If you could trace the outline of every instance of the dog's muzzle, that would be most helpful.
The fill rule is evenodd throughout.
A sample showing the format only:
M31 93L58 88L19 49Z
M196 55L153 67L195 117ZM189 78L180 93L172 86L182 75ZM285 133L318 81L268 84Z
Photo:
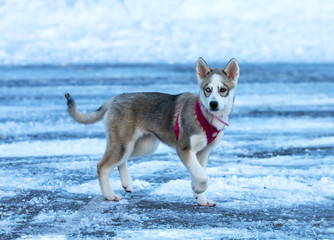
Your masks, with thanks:
M212 111L217 111L218 109L218 102L216 101L211 101L209 104Z

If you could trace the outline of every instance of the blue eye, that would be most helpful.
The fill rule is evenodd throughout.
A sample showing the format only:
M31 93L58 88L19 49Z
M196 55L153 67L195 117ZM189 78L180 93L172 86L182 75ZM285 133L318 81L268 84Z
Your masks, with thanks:
M207 93L211 93L211 89L209 88L205 88L205 90Z

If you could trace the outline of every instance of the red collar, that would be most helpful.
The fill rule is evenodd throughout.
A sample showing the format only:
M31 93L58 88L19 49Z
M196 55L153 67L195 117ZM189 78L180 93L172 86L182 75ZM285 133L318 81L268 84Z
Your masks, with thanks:
M220 132L217 128L207 121L207 120L203 114L200 105L198 101L196 101L195 109L196 111L197 118L206 133L207 139L208 144L215 140L215 139ZM177 142L179 137L180 132L179 125L179 117L184 104L185 100L183 100L182 103L179 113L177 117L174 130L176 136ZM223 123L228 126L228 124L224 122ZM222 122L222 120L218 119L219 120Z
M220 132L217 128L208 122L208 121L203 114L199 102L197 101L195 106L197 118L206 133L208 143L210 143L215 140L215 139Z

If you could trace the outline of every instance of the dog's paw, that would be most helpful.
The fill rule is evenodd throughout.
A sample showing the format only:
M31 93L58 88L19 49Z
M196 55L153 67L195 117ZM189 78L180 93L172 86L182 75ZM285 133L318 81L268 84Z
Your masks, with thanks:
M215 202L211 200L207 200L204 202L197 202L198 206L215 207L216 206L216 202Z
M203 206L212 207L216 206L216 203L213 201L207 199L204 193L198 194L195 193L194 195L197 203L199 207L200 206Z
M131 193L133 191L133 187L132 184L130 184L126 186L122 186L126 192Z
M104 196L105 200L110 201L119 201L124 198L120 195L113 193L113 194L106 196Z

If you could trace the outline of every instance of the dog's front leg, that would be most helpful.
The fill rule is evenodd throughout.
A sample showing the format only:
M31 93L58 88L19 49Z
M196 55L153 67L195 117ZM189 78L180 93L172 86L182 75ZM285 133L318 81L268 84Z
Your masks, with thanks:
M191 175L192 183L192 188L195 194L200 194L204 192L207 188L207 175L205 170L201 165L197 159L196 154L194 151L187 149L182 148L178 148L177 151L183 163L187 168L189 171Z
M210 200L207 199L205 194L204 192L199 194L198 193L194 193L195 198L198 205L203 206L216 206L216 204L214 201ZM196 154L198 160L202 167L205 169L207 164L209 155L211 150L212 149L208 147L204 149Z

